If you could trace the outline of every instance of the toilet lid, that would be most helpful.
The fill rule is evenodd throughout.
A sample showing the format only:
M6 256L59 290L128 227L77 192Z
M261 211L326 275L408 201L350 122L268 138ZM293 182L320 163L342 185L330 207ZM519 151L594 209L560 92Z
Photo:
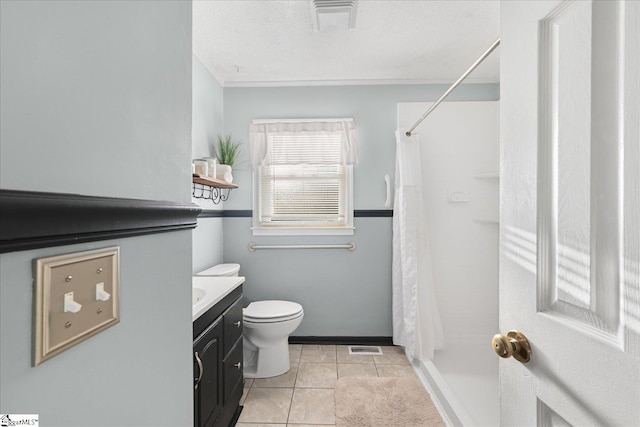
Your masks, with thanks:
M273 300L267 300L265 301L259 301L250 303L243 311L243 315L245 319L250 321L271 320L280 320L283 318L294 318L304 311L301 305L297 303L287 301Z

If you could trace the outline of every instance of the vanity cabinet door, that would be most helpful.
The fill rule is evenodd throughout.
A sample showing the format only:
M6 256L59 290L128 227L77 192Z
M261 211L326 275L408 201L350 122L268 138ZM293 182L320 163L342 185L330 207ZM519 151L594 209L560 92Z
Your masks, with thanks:
M237 340L241 337L243 329L243 325L242 298L239 298L227 309L223 315L224 319L224 355L228 354L236 343Z
M196 427L211 426L222 411L221 362L223 358L223 347L222 343L223 331L223 323L221 317L202 333L194 342L194 397L195 405L194 422Z

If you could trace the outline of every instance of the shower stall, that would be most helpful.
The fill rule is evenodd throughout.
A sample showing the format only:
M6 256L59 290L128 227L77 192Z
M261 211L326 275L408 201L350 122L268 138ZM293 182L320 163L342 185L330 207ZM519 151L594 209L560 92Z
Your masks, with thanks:
M420 144L421 172L421 192L423 199L423 219L426 223L425 231L420 237L428 247L430 260L417 260L431 264L431 281L444 336L444 344L436 348L432 358L424 356L411 361L450 425L479 426L499 425L498 360L491 347L491 338L498 330L498 244L499 222L499 101L478 101L474 102L444 102L423 122L413 132L413 138ZM398 130L407 130L432 103L398 103Z

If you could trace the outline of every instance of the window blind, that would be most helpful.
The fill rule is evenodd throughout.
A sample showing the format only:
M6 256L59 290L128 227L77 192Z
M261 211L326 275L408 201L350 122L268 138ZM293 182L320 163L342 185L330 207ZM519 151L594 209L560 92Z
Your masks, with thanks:
M343 163L343 130L328 131L325 129L317 132L307 130L303 132L268 132L265 138L268 149L261 165L256 168L258 197L258 213L254 208L254 220L254 227L265 228L343 228L352 226L353 212L351 206L351 166Z
M260 192L262 196L262 202L260 208L263 225L270 223L277 222L279 226L289 225L302 226L319 225L324 222L328 225L346 225L346 216L344 212L345 180L344 166L336 165L272 165L261 167L261 181Z

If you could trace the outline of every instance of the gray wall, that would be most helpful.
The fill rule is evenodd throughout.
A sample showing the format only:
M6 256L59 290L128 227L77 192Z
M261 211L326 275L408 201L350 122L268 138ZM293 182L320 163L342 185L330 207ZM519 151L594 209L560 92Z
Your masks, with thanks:
M193 73L192 88L193 92L192 109L193 113L192 128L192 158L214 156L210 146L217 142L217 136L223 133L223 88L199 60L194 55L193 60ZM193 232L193 274L223 261L223 218L213 218L199 217L198 226ZM224 203L216 205L210 200L197 199L193 198L193 202L208 210L222 210Z
M2 188L179 201L190 201L191 115L191 3L180 1L54 2L25 2L0 1L1 98L0 183ZM0 413L38 413L44 426L187 426L192 424L192 389L190 277L191 269L191 231L182 231L148 236L5 254L0 254ZM33 262L36 258L114 245L121 246L121 323L36 367L31 367Z
M355 236L327 237L255 237L251 235L251 218L224 218L224 261L241 263L241 274L247 277L245 295L248 301L273 298L287 299L302 303L306 316L294 336L391 336L391 302L392 218L382 218L355 218ZM224 88L224 129L244 142L241 158L244 162L234 169L234 181L240 185L225 205L225 209L252 209L252 173L248 160L248 128L252 119L275 118L353 117L356 123L360 163L354 169L354 202L356 210L383 209L386 196L384 175L389 174L393 180L395 168L395 132L398 102L435 100L447 89L448 85L391 85L385 86L286 87L276 88ZM265 244L342 243L353 240L357 246L355 253L344 250L269 250L249 252L246 245L252 241ZM498 84L461 85L448 100L497 100L499 96Z

